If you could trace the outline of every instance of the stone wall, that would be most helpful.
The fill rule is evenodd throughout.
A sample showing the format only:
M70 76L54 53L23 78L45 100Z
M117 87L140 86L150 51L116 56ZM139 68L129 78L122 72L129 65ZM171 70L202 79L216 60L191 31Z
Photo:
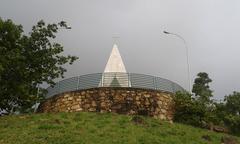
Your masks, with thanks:
M83 90L68 92L57 95L48 99L41 103L38 109L38 112L72 112L79 111L102 112L112 112L121 114L134 115L138 114L139 115L144 115L149 116L160 119L167 120L172 120L173 116L173 110L174 112L173 105L172 94L166 92L154 90L141 89L133 88L114 88L95 88Z

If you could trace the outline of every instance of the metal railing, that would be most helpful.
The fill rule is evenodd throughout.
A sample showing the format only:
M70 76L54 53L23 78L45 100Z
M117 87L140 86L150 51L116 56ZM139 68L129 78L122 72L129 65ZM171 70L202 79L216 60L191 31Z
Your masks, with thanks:
M169 80L158 77L143 74L129 73L93 73L95 74L90 74L69 78L58 82L53 86L55 87L49 87L47 88L48 94L47 92L46 98L48 98L57 94L70 91L80 90L92 88L103 87L126 87L139 88L156 90L160 90L169 92L174 93L178 91L183 91L184 89L179 85Z

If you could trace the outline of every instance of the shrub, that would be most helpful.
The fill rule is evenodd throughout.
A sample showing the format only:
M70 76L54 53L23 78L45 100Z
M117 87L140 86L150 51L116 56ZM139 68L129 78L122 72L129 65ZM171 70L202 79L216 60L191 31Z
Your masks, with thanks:
M231 131L232 133L237 135L240 136L240 116L238 115L234 115L230 114L226 116L225 117L224 121L227 126Z
M203 122L206 111L203 105L192 98L192 95L187 92L177 92L174 98L175 106L175 108L174 121L186 124L189 124L194 126L201 127L203 126Z

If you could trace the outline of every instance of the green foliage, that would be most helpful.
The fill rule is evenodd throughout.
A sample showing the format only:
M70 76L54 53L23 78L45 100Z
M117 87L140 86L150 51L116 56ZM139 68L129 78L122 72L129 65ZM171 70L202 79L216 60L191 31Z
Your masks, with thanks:
M232 133L237 135L240 136L240 116L238 115L234 115L230 114L225 116L225 120L224 121L227 126L228 126Z
M212 108L213 106L213 110L209 112L210 116L209 114L209 121L216 125L223 126L225 126L225 122L224 121L225 117L228 113L226 111L225 103L219 102L221 103L216 102L214 104L213 102Z
M207 113L205 105L204 105L201 103L200 103L191 97L193 96L187 92L177 92L175 95L174 99L175 103L175 108L174 121L186 124L188 124L199 127L202 127Z
M212 90L210 90L209 83L213 81L208 77L208 74L204 72L200 72L197 76L199 76L194 80L193 90L192 90L195 95L193 97L190 93L186 92L177 92L174 98L176 111L174 115L174 119L175 121L199 127L208 127L209 122L215 121L215 116L211 115L214 108L210 99L212 96Z
M224 121L225 123L230 129L233 133L240 135L240 93L238 92L232 92L234 93L227 96L226 95L224 101L226 102L224 106L225 109L222 111L222 115L224 115Z
M33 26L32 30L29 35L25 35L21 25L16 25L10 20L3 21L0 17L0 110L13 111L23 111L30 108L35 102L42 98L43 91L40 91L40 95L37 97L37 86L40 84L45 83L53 85L54 84L53 80L63 75L66 70L63 66L65 64L72 64L78 57L67 55L69 56L64 56L61 54L63 51L63 47L59 44L52 41L56 37L55 35L58 31L59 27L66 27L66 22L61 22L58 24L48 24L46 25L44 21L38 21L37 25Z
M231 94L225 97L224 101L226 101L226 108L228 112L234 115L239 115L240 113L240 92L233 92L233 94Z
M139 124L132 120L135 118L131 116L120 115L108 113L106 114L81 112L79 113L68 113L46 114L11 116L0 117L0 144L49 144L47 143L55 144L127 144L137 144L141 143L146 144L205 144L209 143L214 144L220 144L223 137L233 137L239 142L240 138L227 135L227 134L218 133L177 123L171 124L167 122L147 117L140 117L144 124ZM210 141L203 138L207 136Z
M220 102L220 103L217 102L205 105L200 99L193 97L192 96L192 95L187 92L177 92L175 95L174 99L175 103L175 108L174 121L199 127L209 128L212 126L216 126L221 127L225 129L228 129L232 134L236 135L240 135L240 113L239 115L240 109L240 93L238 92L234 92L228 96L225 97L225 101L224 103Z
M207 73L203 72L199 72L197 76L199 76L195 79L192 91L195 95L199 102L201 102L205 104L210 104L211 102L210 98L213 96L212 93L212 91L209 86L209 83L213 81L209 78L209 77Z
M212 96L212 90L210 90L209 83L213 81L209 78L207 73L203 72L199 73L198 72L197 78L196 78L193 86L193 90L194 96L186 92L180 92L176 93L175 98L175 104L176 112L174 118L175 121L200 127L210 128L212 124L213 125L218 125L225 126L224 123L224 118L226 114L225 112L224 114L225 107L223 103L212 103L214 102L210 99Z

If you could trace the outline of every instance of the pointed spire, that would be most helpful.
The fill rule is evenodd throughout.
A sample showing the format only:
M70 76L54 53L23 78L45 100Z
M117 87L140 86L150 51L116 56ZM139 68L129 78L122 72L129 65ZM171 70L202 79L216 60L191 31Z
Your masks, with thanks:
M131 87L130 80L126 81L128 79L128 75L126 71L125 67L118 49L118 46L115 44L114 43L112 51L109 58L105 68L104 73L102 76L102 79L99 84L99 87Z
M113 48L107 63L105 68L104 73L109 72L122 72L126 73L126 70L120 54L118 48L118 47L115 43L113 47Z

